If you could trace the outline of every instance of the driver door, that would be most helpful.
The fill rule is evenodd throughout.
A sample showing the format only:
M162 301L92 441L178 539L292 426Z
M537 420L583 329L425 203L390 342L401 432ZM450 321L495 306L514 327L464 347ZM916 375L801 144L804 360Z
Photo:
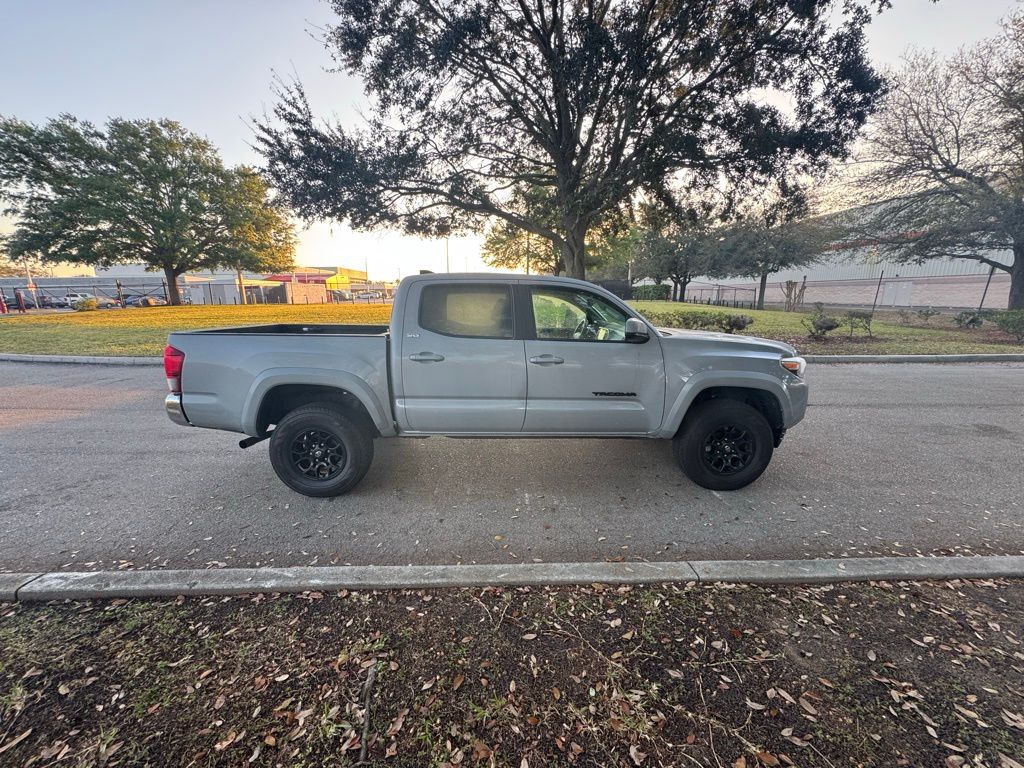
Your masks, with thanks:
M530 338L526 339L527 399L524 432L540 433L644 435L660 428L664 407L664 367L661 346L654 336L643 343L625 342L625 321L629 316L624 310L596 293L577 287L528 284L522 289L528 293L527 305L532 315L529 324Z

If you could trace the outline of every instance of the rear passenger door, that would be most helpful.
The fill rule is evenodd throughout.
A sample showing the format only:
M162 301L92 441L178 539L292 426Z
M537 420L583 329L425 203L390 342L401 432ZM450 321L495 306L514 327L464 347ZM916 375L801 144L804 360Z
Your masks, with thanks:
M510 433L522 431L526 405L525 342L515 338L514 307L514 286L508 282L460 281L449 282L424 281L413 285L406 306L401 343L401 385L396 403L400 418L413 431L447 434L470 433Z

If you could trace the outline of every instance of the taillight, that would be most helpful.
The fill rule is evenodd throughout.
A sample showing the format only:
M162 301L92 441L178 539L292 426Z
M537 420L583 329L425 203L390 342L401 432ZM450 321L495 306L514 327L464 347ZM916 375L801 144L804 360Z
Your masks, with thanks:
M181 394L182 390L181 385L181 375L185 354L172 346L168 345L164 348L163 357L164 368L168 386L171 393L176 394Z

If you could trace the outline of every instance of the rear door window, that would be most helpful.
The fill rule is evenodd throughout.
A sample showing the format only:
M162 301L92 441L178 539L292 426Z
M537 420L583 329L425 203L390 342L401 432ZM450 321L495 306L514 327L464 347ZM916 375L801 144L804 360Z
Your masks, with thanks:
M441 284L424 286L420 300L419 324L422 329L443 335L461 337L509 339L514 338L513 310L511 288L505 285L467 284L469 285Z

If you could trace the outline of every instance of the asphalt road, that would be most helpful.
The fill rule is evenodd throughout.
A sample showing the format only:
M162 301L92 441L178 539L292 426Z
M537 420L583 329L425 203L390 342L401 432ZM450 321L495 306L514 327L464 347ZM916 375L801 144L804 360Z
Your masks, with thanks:
M294 494L276 480L264 444L242 451L232 434L173 426L162 412L164 383L161 369L0 363L0 367L0 570L501 562L835 557L880 554L1024 554L1024 365L820 365L809 368L812 404L805 422L790 432L764 476L753 486L733 494L709 492L693 485L677 470L665 441L382 439L369 476L350 496L317 501Z

